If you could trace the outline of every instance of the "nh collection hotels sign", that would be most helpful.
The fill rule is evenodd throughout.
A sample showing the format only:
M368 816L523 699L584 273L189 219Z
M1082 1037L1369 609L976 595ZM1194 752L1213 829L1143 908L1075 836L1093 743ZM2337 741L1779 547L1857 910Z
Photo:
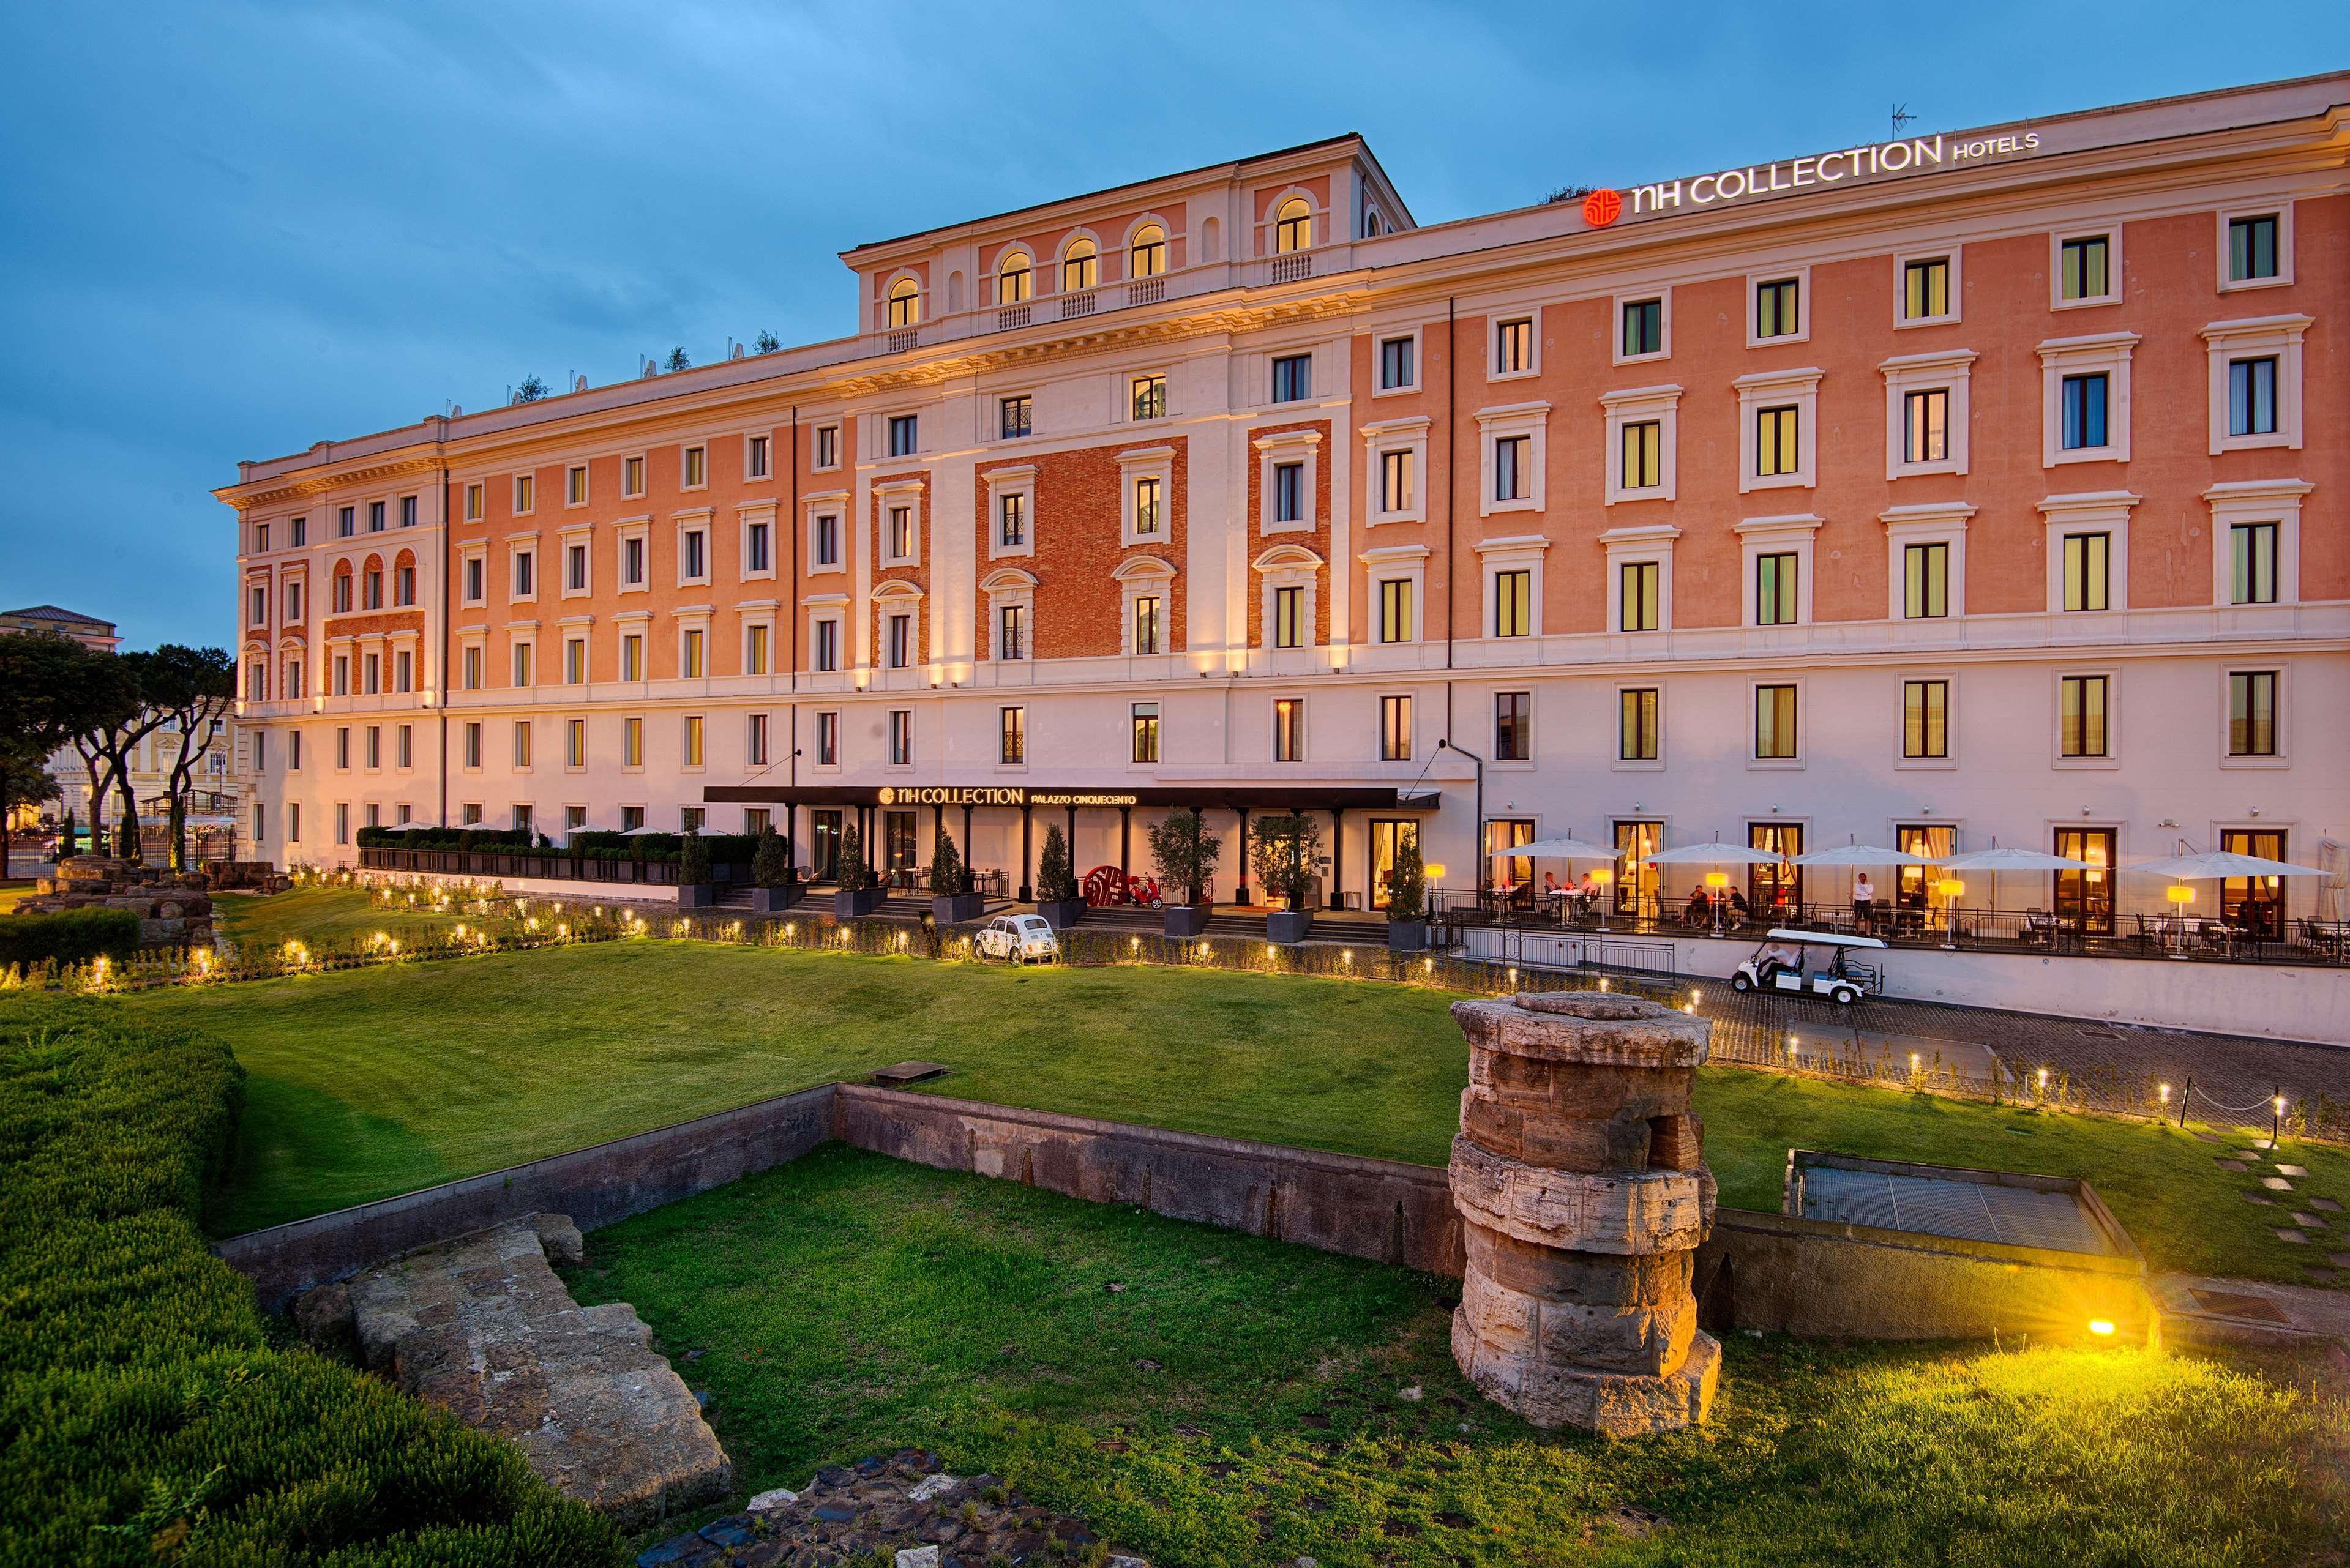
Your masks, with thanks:
M877 803L883 806L932 805L941 806L1132 806L1141 803L1135 793L1110 792L1033 791L1022 786L883 786L877 791Z
M1633 187L1628 201L1614 191L1594 192L1585 202L1585 217L1595 226L1606 226L1627 211L1636 217L1687 208L1700 208L1775 193L1835 184L1848 179L1918 171L2037 152L2043 140L2035 130L1993 136L1950 138L1940 134L1870 144L1757 166L1729 169L1696 177Z

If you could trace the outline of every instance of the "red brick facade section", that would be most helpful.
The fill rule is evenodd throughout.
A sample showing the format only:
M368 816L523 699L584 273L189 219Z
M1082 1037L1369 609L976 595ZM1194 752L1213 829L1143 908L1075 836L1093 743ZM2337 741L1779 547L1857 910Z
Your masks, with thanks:
M1328 644L1332 587L1330 514L1332 464L1348 457L1334 444L1330 420L1252 427L1246 458L1248 548L1252 564L1270 549L1290 545L1309 549L1325 563L1316 572L1315 646ZM1321 434L1315 462L1314 528L1267 534L1263 526L1268 499L1263 489L1266 465L1253 443L1262 437L1295 431L1310 431ZM1247 628L1249 647L1264 647L1263 608L1261 576L1253 566L1248 576Z
M1114 572L1127 561L1153 556L1173 568L1161 618L1164 652L1184 651L1188 437L1180 435L1049 453L985 464L977 469L974 489L975 584L1003 566L1024 570L1037 579L1030 632L1030 658L1116 657L1123 648L1124 590ZM1118 459L1127 452L1170 446L1168 495L1162 500L1163 539L1156 545L1126 545L1122 542L1126 478ZM989 558L993 520L987 474L994 470L1031 465L1036 470L1029 526L1034 554ZM992 658L994 629L987 594L975 594L976 658Z

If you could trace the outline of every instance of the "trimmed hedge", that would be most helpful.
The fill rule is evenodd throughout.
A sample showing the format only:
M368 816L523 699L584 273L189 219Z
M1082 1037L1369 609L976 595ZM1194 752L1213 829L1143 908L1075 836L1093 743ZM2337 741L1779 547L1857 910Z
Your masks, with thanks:
M36 968L51 960L62 964L85 963L102 955L119 963L131 961L140 950L141 921L134 911L113 909L82 909L44 913L16 913L0 917L0 965Z
M0 998L0 1563L119 1565L295 1563L467 1568L627 1562L621 1541L608 1521L554 1493L510 1447L354 1369L301 1348L274 1350L248 1283L209 1253L196 1220L203 1185L227 1158L243 1075L226 1047L182 1031L134 1029L106 1002Z

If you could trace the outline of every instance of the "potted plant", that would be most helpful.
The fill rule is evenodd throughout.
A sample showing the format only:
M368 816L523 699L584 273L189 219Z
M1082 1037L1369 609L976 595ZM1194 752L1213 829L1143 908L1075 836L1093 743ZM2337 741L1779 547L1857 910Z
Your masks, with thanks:
M1396 850L1388 881L1388 949L1393 953L1420 952L1429 945L1430 927L1426 919L1426 871L1415 834L1398 836L1403 839Z
M932 894L932 918L939 928L981 919L986 908L983 896L971 890L971 879L955 844L941 817L936 826L930 878Z
M707 844L696 829L686 835L681 846L677 876L678 907L681 909L708 909L713 904L712 857Z
M1147 828L1148 844L1168 893L1182 892L1182 903L1170 902L1164 911L1164 933L1170 938L1195 938L1206 929L1211 910L1209 888L1222 847L1220 839L1207 830L1201 815L1196 809L1178 809Z
M1036 884L1037 910L1057 932L1071 928L1080 920L1088 907L1080 896L1066 841L1059 826L1048 826L1041 851Z
M751 909L754 913L770 914L785 911L798 900L801 889L795 878L789 844L770 825L761 833L752 863Z
M886 891L875 884L874 873L865 862L859 836L854 823L846 826L838 841L837 853L839 866L835 907L836 919L849 919L871 914L881 904Z
M1253 826L1252 856L1260 883L1272 894L1284 899L1284 909L1267 912L1267 940L1280 944L1303 941L1311 927L1312 914L1308 903L1318 851L1318 828L1312 819L1302 814L1294 813L1263 817Z

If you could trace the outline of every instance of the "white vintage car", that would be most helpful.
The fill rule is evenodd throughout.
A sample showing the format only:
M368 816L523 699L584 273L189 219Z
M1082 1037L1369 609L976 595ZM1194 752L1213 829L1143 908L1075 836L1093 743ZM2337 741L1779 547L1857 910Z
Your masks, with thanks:
M979 955L1019 963L1050 961L1059 957L1059 943L1052 926L1041 916L1033 914L998 916L978 932L974 942Z

